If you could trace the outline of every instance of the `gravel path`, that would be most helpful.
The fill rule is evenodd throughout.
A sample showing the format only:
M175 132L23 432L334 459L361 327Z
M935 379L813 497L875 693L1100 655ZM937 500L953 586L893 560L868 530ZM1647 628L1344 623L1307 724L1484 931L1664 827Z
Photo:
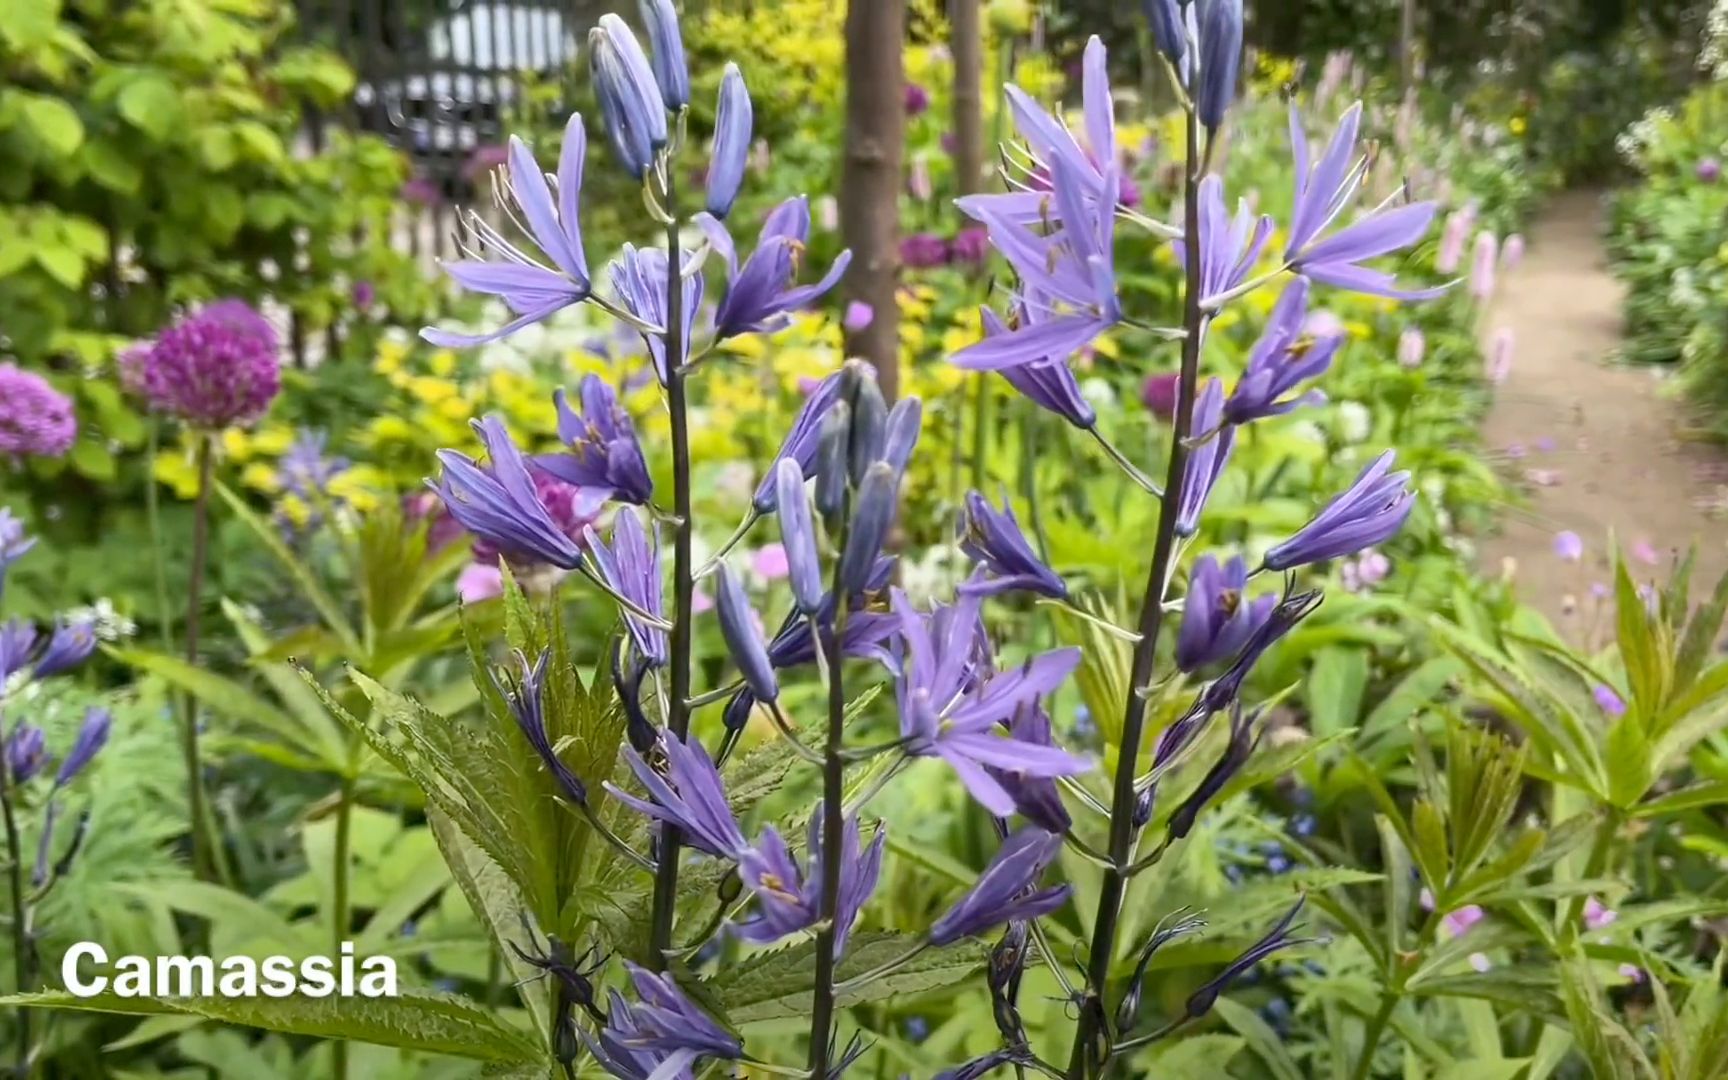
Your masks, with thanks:
M1502 532L1482 544L1481 566L1486 574L1513 573L1521 598L1558 622L1593 621L1592 585L1609 581L1611 533L1642 577L1665 577L1665 567L1694 540L1700 544L1693 588L1695 600L1728 568L1728 532L1719 513L1728 492L1728 457L1713 447L1687 439L1685 409L1662 392L1663 385L1653 369L1612 365L1608 360L1621 335L1621 290L1607 270L1600 244L1602 205L1599 192L1571 192L1558 197L1532 225L1524 264L1504 276L1483 333L1488 341L1504 327L1513 333L1515 360L1484 425L1488 448L1526 485L1528 499L1505 510ZM1555 535L1564 530L1576 533L1585 546L1581 564L1557 556Z

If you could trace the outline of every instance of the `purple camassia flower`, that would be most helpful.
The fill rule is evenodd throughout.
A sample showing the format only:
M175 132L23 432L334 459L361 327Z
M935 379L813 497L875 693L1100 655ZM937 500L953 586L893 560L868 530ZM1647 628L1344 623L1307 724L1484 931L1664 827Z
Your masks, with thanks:
M498 417L491 416L472 423L487 450L488 465L484 467L457 451L445 449L436 454L444 469L434 487L452 517L477 538L475 557L483 561L501 554L512 561L543 564L570 571L578 566L584 554L568 528L573 522L560 520L541 493L547 479L557 479L533 472Z
M1412 203L1392 209L1376 208L1359 220L1321 237L1356 200L1368 168L1365 156L1352 163L1362 111L1360 101L1346 111L1321 157L1311 162L1309 145L1296 104L1290 106L1289 129L1296 179L1293 214L1289 224L1285 260L1288 265L1316 281L1357 292L1406 300L1425 299L1440 295L1445 289L1403 290L1396 286L1394 276L1358 264L1414 245L1427 232L1437 209L1432 202Z
M894 662L901 731L909 755L941 757L953 767L973 797L994 814L1005 818L1017 808L1013 795L988 773L987 766L1031 777L1078 775L1092 765L1059 749L996 734L996 727L1058 688L1080 661L1078 649L1056 650L1031 659L1022 667L987 675L978 659L988 644L980 629L981 595L962 593L954 604L925 615L916 611L901 590L892 590L892 606L901 629Z
M1243 284L1251 273L1264 250L1274 228L1273 218L1265 214L1256 219L1246 199L1239 200L1234 218L1227 214L1222 179L1214 173L1202 179L1199 189L1201 244L1201 301L1203 306L1216 306L1225 294ZM1179 266L1186 266L1186 245L1178 239L1171 244Z
M122 352L120 363L122 379L127 388L144 399L151 408L193 426L213 430L252 423L267 411L280 389L279 345L276 333L260 313L240 299L216 301L170 325L151 343Z
M653 801L638 799L608 782L603 786L619 801L645 815L678 828L689 846L718 858L737 861L750 851L728 803L721 777L699 738L685 741L664 733L660 741L670 769L664 778L631 747L624 748L622 753Z
M716 341L746 333L771 332L787 324L790 312L803 309L829 292L843 275L852 258L849 250L843 251L815 285L794 286L810 231L810 213L807 198L798 196L783 202L768 215L759 234L757 247L740 267L733 238L722 222L704 211L694 218L727 268L727 287L715 311L714 326Z
M841 401L846 389L847 369L843 368L823 378L807 395L772 463L753 495L753 507L759 513L773 512L777 501L773 467L781 460L792 460L798 464L806 480L813 476L823 423L830 410ZM874 377L854 371L852 377Z
M1200 517L1213 488L1226 467L1233 448L1234 427L1225 420L1225 399L1221 380L1213 377L1200 392L1193 408L1189 438L1197 441L1185 463L1184 478L1175 530L1179 536L1192 536L1197 531Z
M592 289L580 231L579 202L587 140L580 114L573 114L567 123L556 179L556 196L527 145L514 136L509 140L508 167L496 174L501 199L551 264L547 265L508 239L476 213L466 217L478 240L478 247L468 259L442 264L445 272L466 290L499 297L517 318L496 330L476 335L462 335L426 326L420 335L431 344L451 347L472 346L498 340L588 297ZM495 252L496 260L483 257Z
M1046 236L997 213L988 202L975 202L968 211L985 225L995 246L1010 262L1023 283L1022 301L1026 308L1039 307L1048 317L1023 323L1009 332L992 335L958 352L951 361L970 370L995 370L1065 358L1081 349L1122 319L1113 263L1114 208L1087 205L1081 167L1057 156L1053 169L1059 230ZM1057 301L1066 307L1059 314L1048 306ZM1113 185L1115 164L1105 166Z
M4 682L7 678L29 666L37 635L33 625L20 619L12 619L0 624L0 683Z
M1017 812L1033 825L1060 834L1071 828L1072 821L1062 800L1058 785L1053 778L1027 775L1015 771L990 768L990 775L1010 793L1014 800ZM1052 723L1048 714L1041 706L1029 706L1018 709L1007 729L1009 737L1021 743L1054 748Z
M58 459L70 450L78 430L71 400L57 391L41 376L8 363L0 365L0 458L34 456Z
M585 376L578 388L583 411L574 411L562 387L553 395L558 415L558 433L569 452L539 455L531 459L535 467L566 483L587 489L597 498L612 498L625 503L646 504L652 497L652 480L632 421L610 384L595 374Z
M1096 410L1085 397L1076 378L1062 357L1056 357L1003 368L998 371L1013 387L1039 407L1056 414L1083 431L1093 428L1097 420ZM1020 309L1021 325L1037 324L1048 318L1042 303L1035 299ZM1010 332L995 312L985 308L980 311L986 338Z
M1028 825L1010 835L969 891L932 926L928 937L934 945L941 946L979 934L1003 923L1036 918L1059 908L1073 890L1066 884L1041 890L1036 887L1041 874L1062 846L1061 836Z
M40 727L20 721L5 740L3 760L0 766L5 768L13 784L22 784L36 775L48 762L44 732Z
M981 565L979 575L961 586L961 590L987 595L1018 589L1058 599L1066 598L1068 591L1063 579L1040 560L1024 536L1011 507L1005 501L1003 510L997 512L982 494L974 490L965 497L965 520L960 539L960 549Z
M94 651L96 642L93 626L88 622L62 623L56 626L35 665L34 676L39 679L62 673L82 664Z
M546 648L531 665L525 653L516 652L515 658L519 674L510 684L498 687L523 735L549 772L563 797L574 805L586 805L587 787L558 755L547 730L544 707L545 683L552 650Z
M1292 537L1268 551L1263 562L1267 570L1286 570L1305 564L1348 555L1383 542L1398 531L1414 506L1415 494L1409 487L1409 472L1390 472L1395 453L1389 449L1363 470L1354 483Z
M1307 279L1298 276L1288 284L1271 311L1266 326L1251 352L1244 372L1224 406L1223 417L1230 423L1239 424L1287 413L1301 406L1326 400L1318 390L1290 397L1284 396L1305 381L1319 376L1327 370L1345 340L1342 334L1317 339L1304 332L1309 286Z
M592 1036L584 1030L580 1035L600 1064L612 1075L627 1080L689 1080L693 1065L704 1056L733 1061L743 1054L738 1039L723 1028L684 995L670 974L657 975L626 961L626 967L639 1000L633 1005L616 990L611 991L607 1025Z
M82 770L86 768L105 745L109 737L112 724L112 716L108 709L92 706L87 711L84 719L75 737L74 743L55 774L54 787L58 789L72 782Z
M638 249L625 243L621 256L609 266L610 277L621 307L642 322L653 327L666 327L667 253L661 248ZM681 294L684 310L682 340L688 349L704 293L704 278L700 272L688 273L688 267L694 255L685 256L686 273ZM649 351L656 374L662 386L667 385L666 334L662 332L643 331L641 336Z
M1176 665L1184 671L1192 671L1211 663L1226 661L1238 654L1258 627L1266 622L1277 603L1276 595L1266 594L1249 602L1244 594L1247 584L1247 570L1241 556L1234 556L1221 566L1213 555L1206 555L1197 560L1191 575L1175 652Z
M1107 52L1098 35L1089 38L1082 62L1082 83L1084 147L1065 123L1050 114L1019 87L1009 85L1004 88L1017 130L1034 158L1047 164L1058 163L1072 171L1088 202L1107 201L1110 215L1123 188L1116 168L1116 139L1112 95L1108 80ZM977 211L989 205L991 217L1027 227L1044 219L1050 196L1033 182L1027 190L993 195L969 196L958 201L964 213L983 221Z
M757 944L769 944L815 925L820 920L823 905L822 808L819 803L810 820L807 844L811 872L806 876L773 826L765 828L761 840L741 858L739 869L743 881L757 896L756 916L734 928L737 936ZM862 844L858 819L855 814L846 820L842 843L840 891L835 929L835 960L844 954L845 944L861 910L875 890L879 878L887 831L879 826L867 850Z
M903 265L911 269L928 269L945 265L949 262L950 254L948 242L941 236L928 232L920 232L903 237L900 244L900 260Z
M1301 910L1306 897L1300 899L1270 932L1234 960L1217 976L1191 995L1186 1004L1187 1016L1196 1018L1210 1011L1216 1000L1234 980L1270 955L1285 948L1304 943L1304 939L1293 939L1289 933L1291 925Z
M599 576L612 590L640 608L660 618L663 614L663 590L657 530L652 544L635 512L628 508L619 508L614 520L611 546L606 545L590 526L583 530L585 542ZM653 666L663 666L668 660L666 632L626 610L624 617L639 659Z

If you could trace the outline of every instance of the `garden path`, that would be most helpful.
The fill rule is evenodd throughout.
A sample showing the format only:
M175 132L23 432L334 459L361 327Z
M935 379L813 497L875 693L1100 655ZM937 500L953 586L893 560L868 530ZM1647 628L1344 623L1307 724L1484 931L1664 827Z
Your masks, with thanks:
M1592 623L1591 585L1609 582L1611 532L1642 577L1664 577L1667 563L1696 539L1700 548L1693 588L1695 598L1728 568L1728 530L1719 519L1728 491L1728 456L1686 437L1683 405L1664 394L1656 371L1608 362L1621 334L1621 290L1607 268L1600 242L1603 206L1600 192L1576 191L1557 197L1533 223L1528 237L1528 253L1521 267L1505 275L1483 332L1489 340L1503 326L1514 334L1516 358L1485 421L1486 447L1524 480L1529 499L1505 510L1501 531L1480 547L1483 573L1501 574L1511 559L1520 598L1564 626L1570 596ZM1585 543L1582 566L1556 556L1554 535L1563 529L1575 532Z

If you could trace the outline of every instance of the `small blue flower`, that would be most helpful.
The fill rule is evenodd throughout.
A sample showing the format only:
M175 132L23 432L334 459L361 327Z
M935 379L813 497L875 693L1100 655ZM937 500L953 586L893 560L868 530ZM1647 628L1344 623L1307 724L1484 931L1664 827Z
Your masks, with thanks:
M1292 537L1268 551L1263 562L1268 570L1285 570L1310 563L1351 555L1383 542L1398 532L1414 507L1415 495L1409 486L1409 472L1390 472L1395 454L1389 449L1363 470L1354 483Z
M939 946L982 933L1005 922L1037 918L1059 908L1068 898L1072 887L1066 884L1044 889L1036 888L1040 876L1061 847L1062 837L1028 825L1009 836L971 889L932 926L929 935L932 944Z
M579 384L582 412L573 410L562 387L553 395L558 414L558 434L569 453L538 455L532 459L535 466L551 476L572 485L606 492L623 503L646 504L652 499L653 483L632 421L611 385L597 375L589 374Z
M715 311L715 341L747 333L771 332L782 328L789 322L789 313L803 309L831 291L850 264L851 251L843 251L816 284L795 286L811 226L807 199L800 195L785 201L768 214L758 237L757 247L740 267L735 244L729 232L717 217L709 213L698 214L695 219L726 266L728 286Z

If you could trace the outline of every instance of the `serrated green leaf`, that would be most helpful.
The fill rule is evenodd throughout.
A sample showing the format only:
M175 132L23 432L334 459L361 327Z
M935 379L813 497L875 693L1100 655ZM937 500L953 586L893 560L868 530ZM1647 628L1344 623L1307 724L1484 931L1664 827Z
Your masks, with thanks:
M789 947L759 955L723 969L706 984L723 1007L725 1016L738 1025L809 1014L812 1007L816 957L814 939L809 939ZM926 949L902 967L837 997L843 1008L898 995L922 993L948 986L969 977L988 958L989 944L979 940L968 940L940 949ZM837 972L838 982L865 974L911 951L920 939L906 934L872 932L853 935Z
M1728 572L1718 579L1709 601L1695 610L1685 629L1676 658L1673 689L1677 693L1683 693L1692 687L1710 656L1721 632L1724 619L1728 612Z

